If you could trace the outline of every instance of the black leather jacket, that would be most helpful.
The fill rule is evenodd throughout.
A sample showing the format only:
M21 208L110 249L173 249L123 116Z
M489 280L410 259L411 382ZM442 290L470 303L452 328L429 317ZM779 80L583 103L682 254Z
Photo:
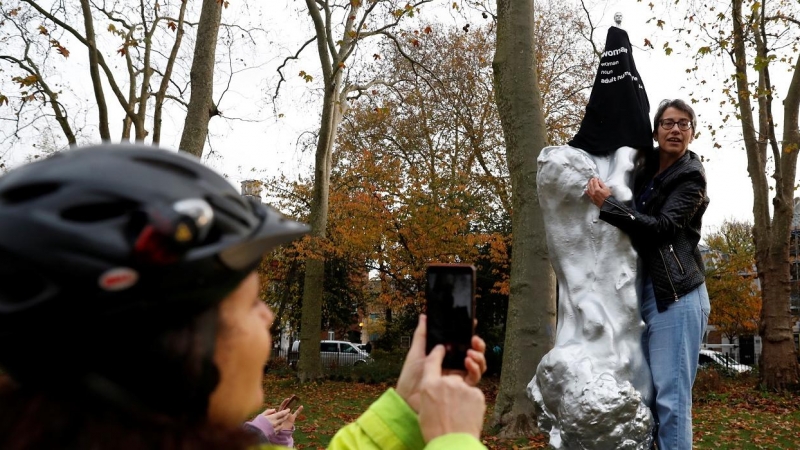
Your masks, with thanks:
M698 247L701 233L702 217L709 203L706 193L706 179L704 170L699 158L695 153L687 150L683 156L654 180L651 196L644 206L644 211L638 212L611 196L602 205L599 218L617 227L630 236L634 247L638 251L653 282L658 311L664 312L670 304L704 283L704 267ZM637 172L634 192L637 199L655 173L652 163L649 168L642 169Z

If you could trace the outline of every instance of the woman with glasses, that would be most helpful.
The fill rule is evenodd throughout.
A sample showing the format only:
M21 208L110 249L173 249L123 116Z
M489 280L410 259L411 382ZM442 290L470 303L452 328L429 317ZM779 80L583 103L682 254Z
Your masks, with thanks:
M704 279L704 267L698 247L703 216L708 204L705 173L699 157L687 148L693 140L697 117L692 108L682 100L662 100L655 115L653 137L658 144L655 152L644 155L643 162L637 169L634 185L635 209L617 200L601 179L594 178L589 181L586 194L600 209L600 218L629 235L644 264L643 289L641 297L641 311L646 327L643 337L643 346L652 374L655 392L655 403L652 407L658 424L656 440L659 449L679 450L692 448L691 392L698 364L698 355L710 311L710 305Z

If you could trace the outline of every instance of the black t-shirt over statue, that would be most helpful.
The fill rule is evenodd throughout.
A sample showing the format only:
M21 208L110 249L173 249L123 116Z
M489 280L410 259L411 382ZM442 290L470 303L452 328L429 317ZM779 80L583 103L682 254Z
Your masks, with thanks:
M645 150L653 148L652 131L649 119L649 103L643 83L634 63L630 41L626 31L613 26L608 29L606 42L588 104L579 131L568 144L595 155L606 155L624 146Z

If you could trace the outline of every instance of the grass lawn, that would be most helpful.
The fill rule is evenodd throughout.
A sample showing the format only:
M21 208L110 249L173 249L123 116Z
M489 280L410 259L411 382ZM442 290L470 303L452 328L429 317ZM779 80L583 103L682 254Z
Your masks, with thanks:
M268 404L264 407L277 407L283 399L294 393L300 397L299 405L303 405L304 409L295 425L294 439L296 448L326 448L328 443L338 429L355 420L376 399L389 387L384 384L371 384L341 381L323 381L300 384L293 378L284 378L267 374L264 381Z
M781 396L753 389L755 378L723 378L713 372L701 373L695 386L694 423L694 449L800 449L800 394ZM267 374L264 380L269 406L277 406L283 398L296 393L305 409L298 422L294 435L296 448L323 449L338 429L355 419L391 385L385 384L370 384L347 381L327 381L299 384L292 376ZM497 438L487 425L482 438L489 449L531 449L548 448L546 435L537 435L515 440ZM499 382L498 378L486 378L481 385L486 394L489 414L491 414Z
M756 379L752 377L734 378L721 378L713 372L699 374L694 391L694 449L800 449L800 395L779 395L755 389Z

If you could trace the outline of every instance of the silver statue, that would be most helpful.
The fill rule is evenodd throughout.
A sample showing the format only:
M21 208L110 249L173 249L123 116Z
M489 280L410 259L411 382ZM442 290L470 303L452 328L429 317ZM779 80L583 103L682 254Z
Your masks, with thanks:
M614 15L614 21L616 25L616 26L621 28L621 25L623 16L621 12L616 12Z
M651 377L641 343L644 327L639 308L638 257L628 237L617 228L599 220L599 210L583 192L590 178L601 177L621 201L631 200L630 181L635 150L625 146L608 156L595 156L569 145L543 148L538 160L537 182L547 237L549 256L558 279L558 326L554 348L545 355L527 389L528 396L536 403L540 429L550 432L550 445L557 449L649 449L652 441L653 418L649 407L653 394Z

